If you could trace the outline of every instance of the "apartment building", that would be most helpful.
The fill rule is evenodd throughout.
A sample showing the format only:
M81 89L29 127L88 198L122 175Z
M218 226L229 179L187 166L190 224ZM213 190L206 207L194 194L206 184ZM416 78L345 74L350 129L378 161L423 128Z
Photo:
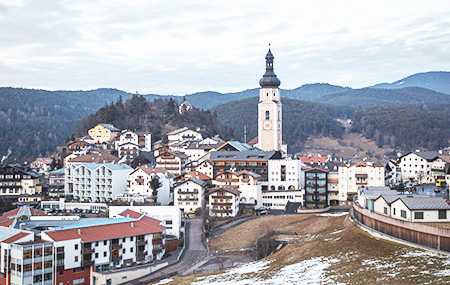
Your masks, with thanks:
M245 170L237 172L229 171L225 171L217 174L212 183L217 186L230 186L240 191L240 204L244 204L251 205L257 208L262 207L262 196L261 175L248 171Z
M100 163L82 163L78 164L70 164L65 170L65 196L71 196L78 201L99 202L103 202L112 201L117 194L124 194L127 188L127 175L133 171L133 169L127 165L122 164Z
M378 162L374 164L369 162L362 162L351 165L349 164L340 163L338 171L339 173L339 203L342 205L349 205L353 201L353 197L357 194L357 190L359 186L365 186L378 187L385 186L385 170L384 165Z
M305 188L304 203L304 207L308 209L316 209L325 208L329 205L328 198L328 181L327 183L328 175L328 171L324 169L318 168L305 169Z
M8 196L31 195L40 194L42 191L42 186L40 180L40 175L34 171L30 171L27 167L16 164L9 164L11 165L0 166L0 196Z
M89 136L93 139L95 143L102 143L109 142L117 136L120 132L120 130L110 124L98 124L98 125L88 130L88 132Z
M219 186L211 189L208 193L209 201L208 205L211 215L215 215L221 217L232 217L236 216L239 211L240 202L240 196L241 192L233 187L229 186Z
M200 209L204 207L205 201L205 197L207 182L198 179L194 177L185 180L180 182L174 186L174 205L179 207L182 212L189 213L193 212L200 208Z
M160 153L160 154L156 159L156 166L159 167L167 169L167 170L175 176L180 175L186 172L186 165L189 161L188 156L185 154L180 152L176 152L166 151L167 152Z

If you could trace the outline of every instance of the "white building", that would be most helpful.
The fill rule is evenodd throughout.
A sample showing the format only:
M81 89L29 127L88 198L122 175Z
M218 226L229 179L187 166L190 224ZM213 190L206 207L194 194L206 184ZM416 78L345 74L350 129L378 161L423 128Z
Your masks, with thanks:
M162 221L164 226L166 227L166 234L169 235L175 236L178 238L180 237L181 219L181 213L180 209L176 206L109 206L109 218L122 218L126 217L126 210L130 210L141 213L144 213L153 218Z
M139 150L144 151L150 151L152 150L151 133L147 132L135 132L128 130L124 130L121 134L116 137L115 144L115 149L119 151L121 145L123 145L127 143L131 143L138 146Z
M194 141L197 140L201 140L203 139L202 135L198 132L194 131L191 130L186 127L179 129L170 132L167 134L169 142L174 141L179 141L190 140Z
M387 196L383 195L374 201L374 212L392 217L393 218L413 222L450 222L450 207L442 198L436 197L405 196Z
M357 194L358 186L369 186L378 187L385 186L385 173L384 166L380 163L376 163L374 166L370 163L359 163L352 165L345 165L344 163L340 163L338 170L339 176L338 180L339 186L339 200L341 204L346 204L348 200L352 200L352 198Z
M157 177L162 185L157 190L158 193L157 198L157 202L161 203L161 205L167 205L174 200L170 192L170 190L173 184L173 175L167 170L163 168L155 168L145 165L137 168L132 172L128 174L127 181L127 194L134 196L153 197L153 189L151 188L150 181L155 177Z
M212 189L208 192L209 200L208 206L210 211L210 214L222 217L232 217L236 216L239 211L239 206L240 196L241 192L233 187L229 186L220 186Z
M417 180L421 183L434 183L434 178L431 173L432 163L433 160L441 154L435 151L430 151L428 152L411 152L404 155L399 158L398 165L401 169L401 177L402 181L413 179Z
M106 163L101 164L97 163L74 163L65 168L65 196L73 195L74 199L81 201L87 200L93 202L101 202L112 201L117 194L124 194L127 188L127 175L133 171L133 169L127 165Z
M42 232L40 237L44 240L52 242L57 256L57 284L65 279L72 279L77 270L81 268L85 271L90 279L92 271L99 272L109 271L113 268L117 269L135 263L139 264L161 259L165 252L165 239L166 231L161 221L152 218L144 214L131 211L129 211L126 218L104 220L90 223L69 225ZM79 283L87 283L94 284L93 280L85 280Z
M174 186L174 205L179 207L181 211L187 213L191 213L199 209L203 208L205 202L206 182L195 178L190 178L180 182Z
M303 163L299 160L295 159L272 159L268 161L268 178L269 188L271 191L278 190L301 190L304 186L304 173L302 170Z
M227 171L221 172L217 174L213 181L213 184L219 186L230 186L240 191L240 204L247 204L254 205L256 209L262 206L262 196L261 175L248 171L244 170L239 172Z
M50 170L51 162L52 164L52 159L50 158L38 158L31 162L30 166L31 170L37 173L43 174L46 178L47 177Z

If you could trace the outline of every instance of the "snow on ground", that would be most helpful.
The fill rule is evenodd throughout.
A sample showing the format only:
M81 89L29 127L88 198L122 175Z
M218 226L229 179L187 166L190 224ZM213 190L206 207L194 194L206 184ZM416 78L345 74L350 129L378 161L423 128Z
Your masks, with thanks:
M193 285L203 285L207 284L220 285L243 285L247 284L258 285L264 285L268 284L272 285L295 284L303 285L316 284L339 284L325 276L325 270L332 264L340 261L337 259L332 259L321 257L316 257L286 266L282 268L273 276L251 275L243 275L256 272L267 269L269 262L256 262L244 267L229 270L224 273L210 276L197 278L196 282L190 283Z
M348 214L348 212L336 212L334 213L330 213L316 214L316 216L327 217L333 217L344 216Z
M153 285L160 285L167 284L173 281L173 279L169 278L168 279L164 279Z

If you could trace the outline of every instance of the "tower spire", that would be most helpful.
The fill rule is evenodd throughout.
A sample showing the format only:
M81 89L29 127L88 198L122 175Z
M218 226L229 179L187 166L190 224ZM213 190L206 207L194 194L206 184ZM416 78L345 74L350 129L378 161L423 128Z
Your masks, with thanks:
M266 61L266 71L265 73L259 82L261 87L278 87L281 83L274 72L273 63L274 57L270 49L270 42L269 44L269 48L268 52L265 57Z

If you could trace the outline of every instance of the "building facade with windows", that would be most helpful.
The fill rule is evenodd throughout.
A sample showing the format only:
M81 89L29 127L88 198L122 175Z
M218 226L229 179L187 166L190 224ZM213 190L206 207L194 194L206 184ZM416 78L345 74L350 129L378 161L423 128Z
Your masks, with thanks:
M304 207L307 209L316 209L325 208L329 205L328 198L328 181L327 183L328 175L328 171L323 169L317 168L310 169L305 169L305 184Z
M112 201L117 194L124 194L127 188L127 175L133 171L133 169L127 165L123 164L99 163L81 163L79 164L71 164L65 168L65 196L71 196L78 201L103 202Z
M0 196L8 196L31 195L40 194L42 191L42 186L40 180L40 175L34 171L30 171L24 167L17 165L7 165L3 166L0 166Z
M240 191L240 204L244 204L252 206L258 208L262 206L262 197L261 176L255 173L244 170L237 172L229 171L225 171L217 174L213 181L213 184L219 186L230 186Z
M209 201L208 205L209 209L211 215L222 217L233 217L237 215L239 211L240 205L239 200L240 202L240 196L241 192L233 187L229 186L219 186L211 189L208 193Z
M120 130L110 124L98 124L98 125L88 130L88 132L89 136L93 139L95 143L104 143L109 142L117 136L120 132Z
M182 181L181 181L174 186L174 205L180 208L181 211L185 213L193 213L198 209L202 209L206 203L205 196L207 189L207 182L201 180L193 177Z

